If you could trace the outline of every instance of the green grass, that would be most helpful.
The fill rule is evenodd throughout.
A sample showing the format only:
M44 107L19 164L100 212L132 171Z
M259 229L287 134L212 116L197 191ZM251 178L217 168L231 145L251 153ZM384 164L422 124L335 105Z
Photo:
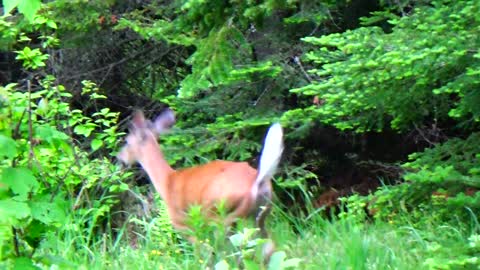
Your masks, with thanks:
M433 220L414 226L409 224L408 218L394 224L379 222L369 222L361 223L347 219L328 221L317 215L307 219L295 218L275 210L270 221L271 233L277 245L277 250L286 252L287 259L297 258L301 260L298 266L291 269L425 269L478 269L479 262L474 261L479 254L480 248L479 225L474 217L471 225L447 223L441 224ZM139 235L138 248L133 248L123 242L115 242L106 234L95 242L87 243L83 234L74 230L66 230L62 233L49 235L41 248L36 253L36 258L45 263L43 269L215 269L214 264L224 259L233 267L239 256L231 255L240 250L214 237L208 238L207 242L194 246L183 240L179 240L166 222L165 217L159 217L150 221L143 221L144 234ZM258 252L249 256L258 261ZM260 269L257 263L250 269ZM59 267L50 268L51 263ZM214 232L219 227L213 227Z
M399 229L387 224L381 224L360 226L347 221L337 221L332 223L326 222L322 224L312 224L312 226L303 228L300 238L291 232L289 235L285 229L284 233L284 237L281 241L288 254L293 257L298 257L303 259L303 269L414 269L418 269L421 265L421 259L410 251L421 244L415 238Z

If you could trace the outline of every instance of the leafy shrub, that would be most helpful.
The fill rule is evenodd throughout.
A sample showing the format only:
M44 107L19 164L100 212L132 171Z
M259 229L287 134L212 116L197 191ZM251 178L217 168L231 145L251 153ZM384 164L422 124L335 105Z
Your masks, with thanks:
M480 101L479 86L479 55L477 49L480 42L475 31L480 23L477 13L480 9L480 3L472 1L433 1L431 5L420 5L413 10L411 15L400 17L388 12L378 12L364 22L387 20L394 27L388 32L377 26L361 27L350 31L317 37L307 37L302 40L320 48L307 53L305 58L314 63L315 68L310 71L314 79L313 83L291 91L307 95L317 95L322 101L322 105L309 108L321 122L333 125L340 129L353 129L360 132L369 130L378 131L389 125L393 128L402 130L432 119L443 121L449 117L460 120L472 119L475 123L479 121L480 112L477 105Z
M111 164L108 156L101 155L95 159L90 155L101 147L110 151L114 150L121 135L116 129L118 114L104 108L91 116L87 116L81 111L72 109L70 103L71 94L50 75L45 75L42 71L48 56L39 49L32 49L25 45L22 49L17 51L17 57L34 77L24 79L24 84L10 84L0 88L1 106L0 111L0 213L2 217L0 224L0 256L3 266L31 265L36 251L46 240L46 236L74 229L83 231L84 242L90 242L99 236L96 232L116 201L115 195L129 187L121 180L129 174L118 175L116 166ZM104 97L93 83L84 81L83 94L93 102ZM83 216L84 224L80 223L75 226L65 226L73 216ZM56 26L36 17L32 25L41 25ZM27 28L15 28L20 37L24 35Z
M396 186L384 187L369 197L373 201L369 206L375 217L392 220L393 216L401 212L411 213L417 220L421 220L426 212L442 220L455 219L461 217L467 221L471 216L471 211L476 212L480 210L480 176L479 172L480 166L480 149L477 142L480 138L479 133L474 133L466 139L451 139L444 143L420 153L415 153L410 156L411 161L403 165L408 171L404 177L406 182Z

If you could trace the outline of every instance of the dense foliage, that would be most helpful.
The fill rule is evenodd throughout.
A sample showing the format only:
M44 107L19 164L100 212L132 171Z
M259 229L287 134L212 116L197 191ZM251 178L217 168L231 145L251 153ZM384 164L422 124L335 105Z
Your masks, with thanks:
M0 100L0 268L30 269L55 267L76 269L90 259L92 267L104 268L146 260L136 267L160 267L154 257L162 255L170 268L199 268L232 269L240 261L246 269L263 269L256 247L264 240L254 238L254 231L247 224L230 237L229 245L222 241L220 224L207 224L192 210L197 236L207 239L201 245L189 246L175 235L168 221L163 203L149 193L143 175L120 169L114 157L126 128L123 121L135 108L143 108L150 117L167 105L175 110L179 121L170 135L161 137L162 148L173 167L193 166L216 159L241 160L256 164L265 129L272 121L280 121L286 129L286 148L283 165L275 182L277 197L273 224L280 246L268 269L302 267L306 269L347 269L424 268L429 269L478 268L480 192L480 35L480 1L382 1L362 0L340 1L269 0L257 1L192 0L172 1L77 1L3 0L4 15L0 18L1 81ZM338 226L325 221L341 202ZM436 235L432 227L453 229L445 235ZM388 238L385 234L385 223L398 229ZM141 246L152 252L146 257L132 250ZM324 259L315 259L316 248L327 250ZM406 238L405 249L385 245L394 245ZM303 240L295 242L294 229ZM116 262L118 254L127 254ZM379 187L379 182L393 184Z
M480 186L479 163L478 125L480 121L478 107L480 101L479 82L479 55L478 48L480 41L476 33L479 25L478 13L480 4L469 1L458 1L450 3L437 1L427 6L421 6L413 10L411 15L399 17L390 13L380 12L362 21L366 25L386 17L393 27L387 32L376 26L364 27L342 33L318 37L305 37L305 41L321 47L306 54L306 58L321 66L310 71L319 81L291 91L311 95L318 95L323 101L322 105L308 110L308 114L314 114L322 122L334 125L340 129L353 129L358 132L373 130L380 131L389 126L396 130L417 130L430 145L444 139L450 133L464 138L453 138L422 153L412 154L409 162L403 165L409 171L404 177L409 183L395 187L383 189L375 194L377 207L384 213L390 213L390 202L400 202L412 207L421 206L439 187L449 198L442 205L445 216L449 216L456 207L454 213L463 212L466 206L477 213L479 205L477 190Z

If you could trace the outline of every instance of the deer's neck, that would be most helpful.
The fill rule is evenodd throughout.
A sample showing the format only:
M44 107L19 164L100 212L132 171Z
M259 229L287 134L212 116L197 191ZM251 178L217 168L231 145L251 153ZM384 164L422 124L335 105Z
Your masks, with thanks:
M162 198L162 199L166 199L166 190L167 184L170 174L174 171L169 165L165 159L163 154L160 149L159 145L155 145L148 148L148 151L144 151L144 154L139 162L149 177L155 188Z

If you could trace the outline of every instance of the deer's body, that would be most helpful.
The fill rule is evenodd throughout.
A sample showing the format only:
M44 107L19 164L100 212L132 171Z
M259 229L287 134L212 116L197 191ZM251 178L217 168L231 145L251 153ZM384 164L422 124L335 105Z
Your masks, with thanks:
M246 163L242 163L223 161L215 161L202 165L177 171L170 176L166 185L167 193L164 199L167 205L174 226L182 227L186 212L191 205L202 205L203 209L209 212L213 208L222 200L224 200L226 209L228 209L239 217L245 217L249 215L255 203L254 199L251 195L251 188L255 181L257 171L251 167ZM225 220L228 226L233 220ZM176 196L176 194L182 194L182 198Z
M245 162L215 161L203 165L177 170L172 169L166 161L157 142L157 136L174 123L174 117L171 109L163 113L153 122L144 119L143 114L137 112L132 121L132 129L127 138L127 143L117 156L120 160L128 164L139 162L160 194L167 206L172 224L175 228L180 230L188 228L185 224L189 207L200 204L208 217L214 218L214 207L222 201L229 213L224 222L227 226L234 222L236 218L242 218L251 215L261 206L269 203L272 195L271 178L278 164L283 148L283 133L280 125L276 124L271 127L265 140L265 144L260 161L260 167L259 172ZM265 237L264 220L269 211L261 211L257 219L257 223Z

